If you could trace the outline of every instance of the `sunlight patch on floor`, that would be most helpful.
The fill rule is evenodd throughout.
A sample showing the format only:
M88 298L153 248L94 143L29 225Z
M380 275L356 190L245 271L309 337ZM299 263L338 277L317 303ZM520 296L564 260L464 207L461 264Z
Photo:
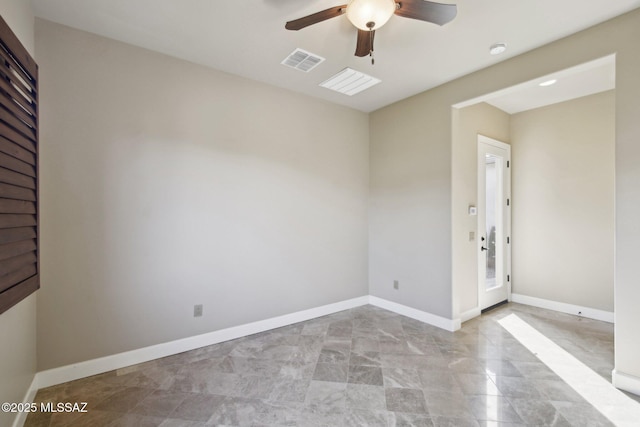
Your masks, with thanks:
M640 419L640 403L636 402L617 389L609 382L588 367L551 340L514 314L511 314L498 321L501 325L561 378L595 408L617 426L637 426Z

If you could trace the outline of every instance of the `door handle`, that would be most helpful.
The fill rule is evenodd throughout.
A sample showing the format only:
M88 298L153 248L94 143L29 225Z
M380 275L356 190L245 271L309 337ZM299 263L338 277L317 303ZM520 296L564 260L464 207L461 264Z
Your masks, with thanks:
M481 246L481 251L486 251L489 249L483 246ZM486 240L484 236L481 236L481 241L484 242Z

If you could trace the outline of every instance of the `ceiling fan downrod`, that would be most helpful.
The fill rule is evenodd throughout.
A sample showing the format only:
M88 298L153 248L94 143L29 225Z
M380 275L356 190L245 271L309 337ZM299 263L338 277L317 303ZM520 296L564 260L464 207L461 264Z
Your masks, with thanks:
M369 39L370 43L369 50L369 55L371 59L371 63L373 66L375 62L373 54L373 35L372 31L375 26L375 22L371 21L366 24L366 25L370 32L371 33Z

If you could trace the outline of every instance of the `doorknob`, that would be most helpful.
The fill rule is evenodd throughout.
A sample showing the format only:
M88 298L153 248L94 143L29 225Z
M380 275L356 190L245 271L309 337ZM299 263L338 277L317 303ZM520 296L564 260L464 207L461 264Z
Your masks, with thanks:
M486 251L489 249L484 247L484 246L481 246L481 251Z

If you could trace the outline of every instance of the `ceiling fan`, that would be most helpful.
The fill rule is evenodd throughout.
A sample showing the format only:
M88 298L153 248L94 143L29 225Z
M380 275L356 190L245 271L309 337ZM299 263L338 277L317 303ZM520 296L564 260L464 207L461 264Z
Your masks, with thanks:
M415 19L443 25L454 19L457 13L457 5L449 4L444 4L423 0L352 0L346 5L336 6L286 23L285 28L296 31L311 25L345 14L349 20L358 30L355 56L362 57L370 55L374 64L373 55L373 46L375 31L384 25L393 14L407 18Z

